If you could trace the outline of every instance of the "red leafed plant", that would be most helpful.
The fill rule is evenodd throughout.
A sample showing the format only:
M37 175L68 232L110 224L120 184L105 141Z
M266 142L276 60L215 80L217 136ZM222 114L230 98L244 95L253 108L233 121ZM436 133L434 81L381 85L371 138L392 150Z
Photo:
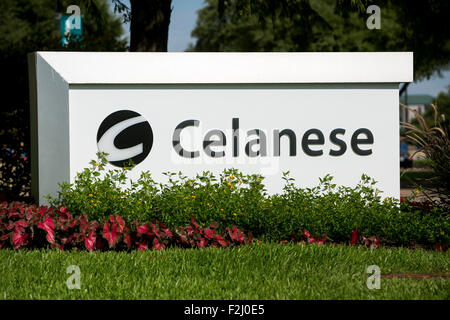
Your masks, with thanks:
M178 246L189 248L202 248L208 246L216 247L218 248L227 247L231 245L251 244L253 241L252 234L246 235L235 226L228 228L222 233L218 232L218 223L212 223L209 227L203 228L198 224L196 223L193 217L190 225L185 228L183 227L179 227L175 229L175 241Z
M131 241L134 241L134 244L137 245L138 250L144 250L148 249L148 246L156 250L162 250L173 242L173 235L171 231L161 223L157 221L153 221L149 223L142 223L135 221L136 229L136 233L131 234L129 237L131 246Z
M15 249L31 247L34 237L35 228L32 226L36 226L41 219L42 209L38 210L35 206L26 207L23 203L12 202L9 206L7 202L3 202L0 206L0 247L5 247L9 246ZM38 236L36 240L38 240Z
M55 237L54 239L55 233L55 226L52 218L48 215L47 214L43 222L39 222L37 227L43 230L47 233L46 238L47 239L49 243L54 244L55 242Z
M358 231L358 227L355 227L353 231L352 231L350 243L352 245L364 245L368 247L375 248L379 246L380 244L378 236L368 237L364 236L364 234L359 232Z
M103 238L107 241L109 248L117 248L123 243L127 248L131 248L131 240L129 227L125 221L118 215L110 215L109 220L103 224Z
M312 236L309 232L309 231L305 229L304 231L300 230L297 232L293 232L290 237L290 241L293 242L298 243L302 243L311 244L316 243L317 245L321 245L325 244L327 240L332 240L329 238L324 234L320 236Z
M210 246L222 248L232 245L248 244L253 242L252 235L246 235L236 227L231 227L222 232L218 232L218 224L214 223L205 228L196 223L194 217L188 226L171 229L165 226L161 222L153 221L146 223L135 221L130 225L118 215L111 215L106 222L90 221L86 215L72 216L64 206L59 208L28 206L18 202L7 203L3 201L0 205L0 247L11 247L15 249L24 248L34 248L53 247L61 250L80 249L86 249L90 251L99 250L145 250L149 249L162 250L169 246L175 246L185 248L202 248Z

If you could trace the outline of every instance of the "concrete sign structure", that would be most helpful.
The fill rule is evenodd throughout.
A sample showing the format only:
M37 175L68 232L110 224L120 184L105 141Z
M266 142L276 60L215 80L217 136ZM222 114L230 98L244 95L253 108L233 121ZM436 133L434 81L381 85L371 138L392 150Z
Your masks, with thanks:
M55 195L61 181L73 182L76 173L87 167L98 151L107 152L110 166L124 166L130 158L137 164L129 176L136 180L142 171L149 170L156 181L165 179L162 172L180 172L189 176L206 171L220 173L226 168L236 168L246 173L264 174L268 193L281 192L283 185L282 173L288 171L299 186L309 187L317 185L320 177L331 174L339 185L355 186L363 173L374 178L385 196L399 197L399 83L413 81L413 54L408 52L396 53L136 53L39 52L29 55L31 102L32 158L32 194L42 204L46 194Z

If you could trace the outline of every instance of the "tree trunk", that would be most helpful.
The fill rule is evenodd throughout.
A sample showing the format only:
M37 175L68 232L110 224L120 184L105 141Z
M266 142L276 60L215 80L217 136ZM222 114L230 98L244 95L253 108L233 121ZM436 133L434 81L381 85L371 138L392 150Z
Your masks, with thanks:
M130 51L140 51L163 52L167 51L168 34L171 12L171 0L130 0L131 7L130 40Z

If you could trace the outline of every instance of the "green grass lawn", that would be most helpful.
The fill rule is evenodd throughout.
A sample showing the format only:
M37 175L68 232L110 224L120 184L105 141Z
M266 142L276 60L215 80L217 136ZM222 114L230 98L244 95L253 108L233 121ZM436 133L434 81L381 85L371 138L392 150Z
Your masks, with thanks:
M368 275L365 271L369 265L379 265L382 274L393 273L450 273L450 253L394 248L381 248L373 250L360 247L301 245L290 244L286 245L262 243L264 244L225 249L210 248L198 250L168 249L164 251L130 252L64 252L52 250L16 251L0 249L0 299L450 299L450 278L425 279L381 278L381 289L369 290L366 285ZM70 275L65 272L68 265L78 265L81 271L81 289L68 290L66 281Z

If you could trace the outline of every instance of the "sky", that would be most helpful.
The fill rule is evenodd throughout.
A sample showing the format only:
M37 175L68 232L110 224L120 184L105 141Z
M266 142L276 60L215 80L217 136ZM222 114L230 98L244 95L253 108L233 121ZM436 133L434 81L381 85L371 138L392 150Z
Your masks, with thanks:
M190 35L195 26L197 17L197 11L202 8L204 4L204 0L172 0L172 5L173 9L171 17L171 22L169 27L168 50L170 52L182 52L186 50L190 43L195 43L195 38L191 38ZM450 84L450 71L442 72L443 77L434 76L428 80L413 83L408 86L408 94L426 94L435 97L442 91L447 92L447 88ZM129 40L129 24L124 24L124 29ZM122 2L129 6L129 0L125 0Z

